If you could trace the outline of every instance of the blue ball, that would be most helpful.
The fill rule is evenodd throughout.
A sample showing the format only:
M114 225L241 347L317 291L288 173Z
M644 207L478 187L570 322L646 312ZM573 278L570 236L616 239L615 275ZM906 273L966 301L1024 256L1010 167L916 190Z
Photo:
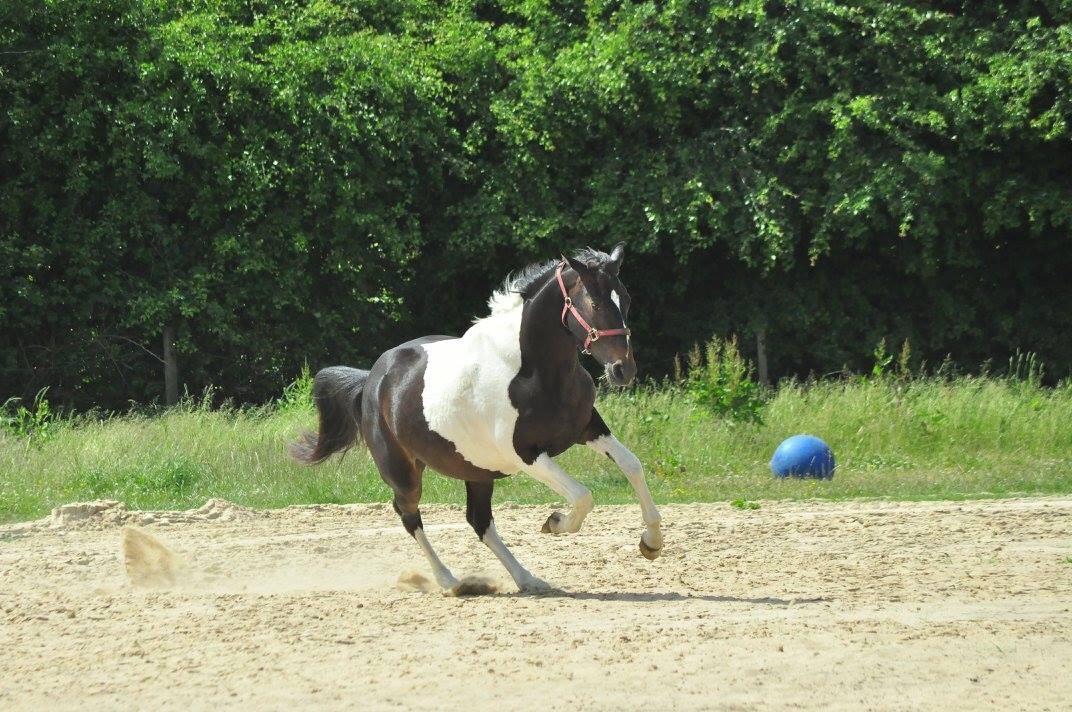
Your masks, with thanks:
M801 434L787 438L779 445L772 458L770 465L774 474L779 477L802 477L832 479L836 465L832 450L822 439L811 435Z

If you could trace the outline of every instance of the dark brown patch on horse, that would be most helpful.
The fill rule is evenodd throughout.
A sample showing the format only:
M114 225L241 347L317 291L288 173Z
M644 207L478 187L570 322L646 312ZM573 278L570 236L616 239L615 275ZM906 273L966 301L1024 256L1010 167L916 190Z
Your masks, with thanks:
M562 326L560 320L561 300L556 282L551 278L530 298L525 301L520 336L521 367L508 386L510 400L519 413L513 437L514 448L523 461L530 465L542 453L557 456L576 443L591 419L595 400L595 386L590 374L578 363L576 338Z

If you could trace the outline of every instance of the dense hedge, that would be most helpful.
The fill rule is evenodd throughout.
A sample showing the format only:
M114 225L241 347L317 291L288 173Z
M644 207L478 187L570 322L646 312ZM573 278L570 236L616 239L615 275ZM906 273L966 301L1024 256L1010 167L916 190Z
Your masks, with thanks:
M639 357L649 375L668 371L673 354L714 333L766 331L773 375L863 366L879 338L910 338L919 357L976 363L1021 349L1037 351L1058 377L1072 365L1072 128L1072 2L609 2L373 0L338 1L6 0L0 17L0 395L26 395L48 384L54 397L81 407L151 400L162 395L159 336L167 323L177 328L182 381L193 392L213 383L240 401L273 396L304 362L365 364L385 347L422 333L462 331L505 271L578 245L625 241Z

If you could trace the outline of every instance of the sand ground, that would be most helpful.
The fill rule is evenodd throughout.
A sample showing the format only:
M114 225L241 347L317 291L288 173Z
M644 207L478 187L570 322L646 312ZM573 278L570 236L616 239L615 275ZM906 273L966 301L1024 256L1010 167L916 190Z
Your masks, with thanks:
M428 568L388 507L380 505L294 507L273 511L249 511L214 500L197 512L132 513L119 506L62 512L33 524L0 526L0 709L386 709L655 710L688 709L1070 709L1072 702L1072 497L990 501L909 503L763 503L759 510L738 510L722 503L665 506L666 555L649 563L638 552L639 514L635 506L596 507L579 535L540 535L548 507L498 506L497 527L520 560L563 592L538 596L519 596L498 563L468 529L461 509L437 506L423 510L429 536L456 575L486 575L501 583L503 593L465 599L398 589L399 574ZM183 557L185 565L163 589L131 585L119 552L123 524L136 524Z

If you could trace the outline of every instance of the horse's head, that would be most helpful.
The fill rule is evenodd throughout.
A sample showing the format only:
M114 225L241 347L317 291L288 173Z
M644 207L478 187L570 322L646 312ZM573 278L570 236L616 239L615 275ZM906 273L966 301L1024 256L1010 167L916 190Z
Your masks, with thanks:
M559 269L559 281L565 303L562 318L564 324L583 346L586 353L591 353L604 367L608 382L623 387L633 381L637 370L626 322L631 298L619 279L619 272L624 256L624 245L619 243L609 255L595 252L582 253L576 257L565 257L566 261L579 278L568 287Z

